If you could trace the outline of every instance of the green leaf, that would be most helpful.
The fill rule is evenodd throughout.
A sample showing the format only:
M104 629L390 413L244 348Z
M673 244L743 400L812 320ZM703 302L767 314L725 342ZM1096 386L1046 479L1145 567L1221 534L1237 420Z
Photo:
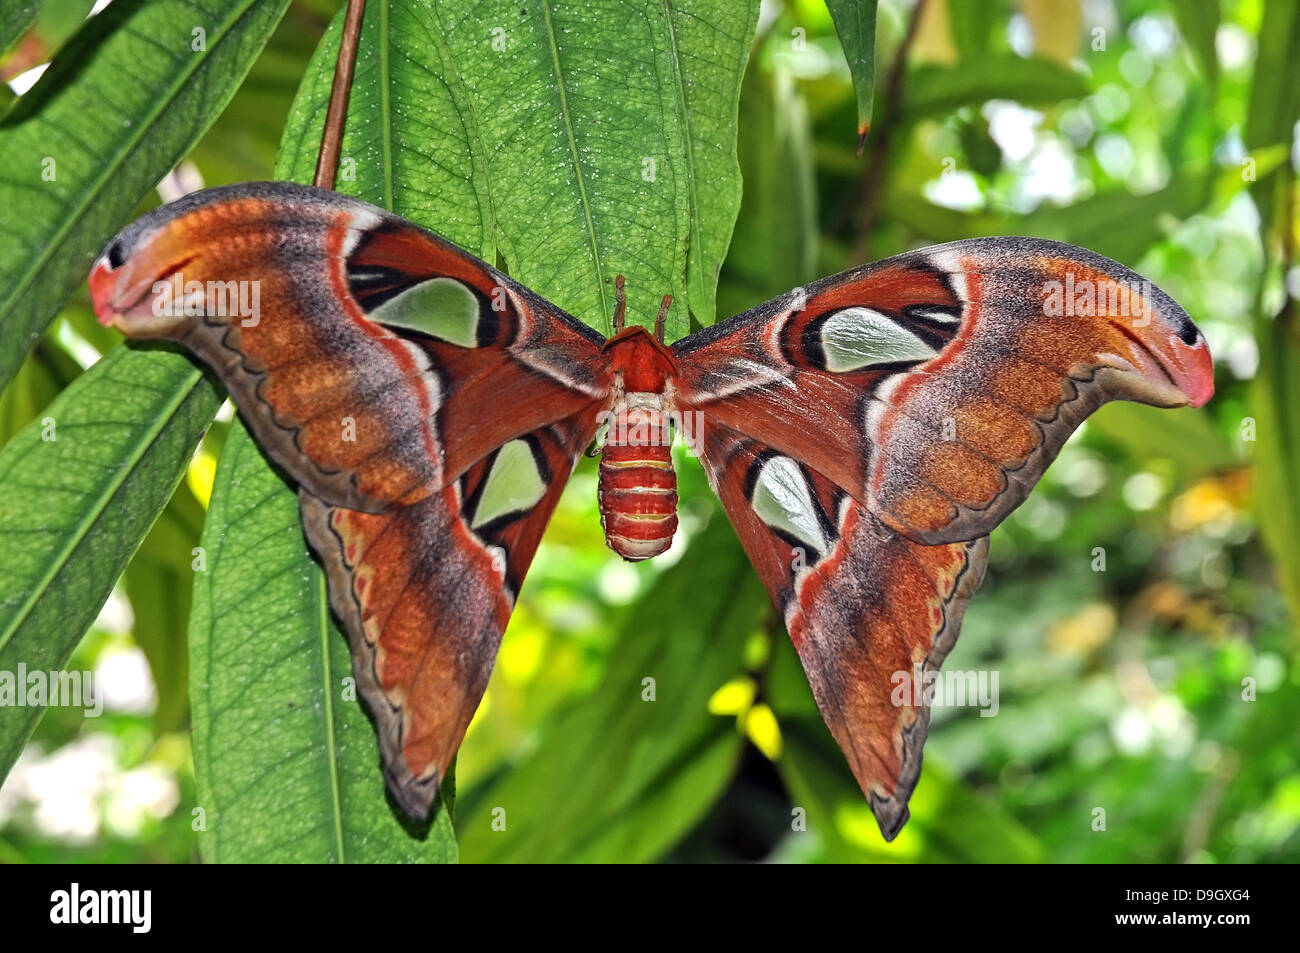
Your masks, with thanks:
M1289 70L1300 54L1300 7L1288 0L1270 0L1266 4L1257 40L1258 47L1243 135L1247 149L1291 141L1290 130L1300 110L1300 87Z
M875 84L875 57L877 0L827 0L827 5L832 17L852 75L857 102L858 120L858 151L861 152L870 128Z
M595 692L568 705L533 751L490 783L463 796L458 827L463 857L474 862L648 862L660 857L705 814L733 773L741 742L733 719L708 714L707 703L713 693L741 669L744 644L770 610L770 602L720 511L691 544L679 563L663 573L631 611L611 650L609 664ZM645 701L646 679L653 679L654 701Z
M991 99L1007 99L1027 103L1048 103L1085 97L1090 92L1086 77L1047 59L1022 57L1005 53L991 55L979 61L963 61L954 66L922 65L911 72L905 88L902 115L909 121L948 113L963 106L980 104Z
M1300 344L1297 339L1300 315L1291 298L1276 317L1258 319L1256 333L1259 344L1260 364L1252 389L1251 410L1255 419L1256 505L1261 534L1274 559L1278 582L1287 601L1293 620L1300 620L1300 505L1296 500L1296 488L1300 486Z
M41 417L13 438L0 454L0 482L6 489L0 500L0 670L15 671L21 662L30 670L61 669L96 616L131 557L171 495L202 432L220 403L218 393L192 362L180 354L119 348L72 383ZM7 773L44 710L42 707L0 708L0 778Z
M398 4L387 0L373 0L366 6L342 147L337 190L361 198L423 225L492 263L497 257L495 213L487 173L489 155L476 129L476 118L463 75L453 59L435 6ZM301 84L284 131L276 167L276 177L309 184L313 177L337 55L343 15L341 10L320 45Z
M190 646L193 741L198 805L205 814L198 845L207 862L455 862L456 846L447 807L441 804L429 825L414 825L385 796L374 729L356 698L348 645L331 620L323 577L304 551L296 496L266 461L239 422L229 436L218 468L202 542L208 570L195 574Z
M511 0L489 0L476 6L473 16L450 14L455 4L437 3L449 56L465 79L466 105L476 124L468 146L488 169L490 199L496 212L496 240L513 276L605 334L612 330L615 274L627 276L630 320L648 324L665 292L680 303L669 315L669 338L689 330L685 292L686 263L692 223L683 105L687 100L671 24L667 5L516 3ZM680 4L683 11L707 22L728 4L708 1ZM740 61L743 55L717 48L708 51L720 60ZM734 37L735 46L747 48L746 34ZM735 92L726 104L735 110Z
M991 15L987 6L975 3L959 2L945 4L950 33L961 59L965 61L980 60L988 56L994 32L1003 25L996 16Z
M40 80L0 122L0 256L0 325L4 332L0 355L0 386L6 384L113 232L125 222L145 194L187 153L229 100L288 5L288 0L156 0L146 4L114 4L90 19L56 57Z

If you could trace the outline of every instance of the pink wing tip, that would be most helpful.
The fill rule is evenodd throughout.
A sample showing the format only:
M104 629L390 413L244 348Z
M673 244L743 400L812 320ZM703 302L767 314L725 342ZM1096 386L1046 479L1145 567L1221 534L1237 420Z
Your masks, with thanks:
M116 314L112 301L115 288L114 277L106 262L101 259L94 266L88 278L88 286L95 314L100 324L107 327L111 325Z
M1183 356L1185 363L1174 370L1175 383L1186 396L1191 407L1201 407L1210 400L1215 391L1213 361L1203 336L1194 347L1186 350Z

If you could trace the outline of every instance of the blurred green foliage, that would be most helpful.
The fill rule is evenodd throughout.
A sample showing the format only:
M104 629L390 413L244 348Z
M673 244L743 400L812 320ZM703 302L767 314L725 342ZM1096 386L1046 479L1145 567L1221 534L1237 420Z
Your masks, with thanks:
M1217 360L1217 396L1205 409L1168 412L1119 403L1102 409L1067 446L1028 501L994 534L989 572L946 667L997 671L1000 691L996 718L972 709L937 709L909 825L887 845L819 716L791 648L695 461L680 456L682 533L666 558L631 567L604 549L595 504L595 466L584 460L566 492L521 597L487 695L457 762L456 843L461 860L620 860L1256 862L1300 860L1300 670L1295 660L1300 581L1300 333L1296 317L1295 124L1300 112L1291 66L1300 54L1300 15L1288 0L924 3L879 4L872 132L859 159L855 131L863 113L831 14L821 0L765 3L739 100L739 158L745 191L716 294L722 317L826 273L925 244L984 234L1034 234L1083 244L1137 269L1175 296L1205 331ZM198 798L190 752L186 633L193 557L231 417L227 410L207 434L185 477L67 667L119 673L148 665L143 704L122 697L99 720L57 707L46 713L0 793L0 861L183 861L199 858ZM296 0L179 172L206 185L270 177L298 85L338 3ZM19 367L0 401L0 435L6 449L116 340L96 326L80 289ZM6 78L71 41L50 0L27 33L0 20ZM251 645L234 659L267 672L276 662ZM911 25L912 38L896 86L887 81ZM243 621L250 641L280 623ZM656 701L642 701L644 678L655 678ZM511 819L505 833L491 826L498 807ZM347 739L370 758L366 730ZM634 286L646 305L665 289Z

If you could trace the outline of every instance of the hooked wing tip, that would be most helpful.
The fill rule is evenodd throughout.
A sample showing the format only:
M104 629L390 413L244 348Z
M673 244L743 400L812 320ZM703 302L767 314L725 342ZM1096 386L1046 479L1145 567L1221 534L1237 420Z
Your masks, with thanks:
M910 811L905 800L896 797L885 800L871 799L871 806L882 836L886 842L892 842L897 836L910 817Z
M111 326L117 314L113 301L116 284L113 272L106 257L102 257L96 261L88 278L88 286L95 315L100 324L106 327Z
M1189 405L1193 407L1201 407L1213 396L1215 390L1213 360L1203 338L1185 357L1185 367L1171 369L1176 383L1188 398Z
M418 822L428 821L439 795L442 777L437 771L425 779L416 779L407 771L394 771L391 764L385 767L385 777L388 788L394 800L409 817Z

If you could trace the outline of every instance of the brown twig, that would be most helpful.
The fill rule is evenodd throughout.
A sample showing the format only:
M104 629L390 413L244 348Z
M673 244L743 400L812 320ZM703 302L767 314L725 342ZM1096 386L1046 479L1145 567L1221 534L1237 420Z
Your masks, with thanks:
M854 245L854 260L860 262L866 260L870 252L870 238L875 222L888 168L893 134L899 118L908 55L917 35L926 0L917 0L903 38L895 55L881 99L881 118L875 128L876 134L867 158L867 165L863 176L859 203L858 237Z
M338 56L314 179L314 185L320 188L331 189L335 188L343 132L365 5L365 0L349 0L348 8Z

